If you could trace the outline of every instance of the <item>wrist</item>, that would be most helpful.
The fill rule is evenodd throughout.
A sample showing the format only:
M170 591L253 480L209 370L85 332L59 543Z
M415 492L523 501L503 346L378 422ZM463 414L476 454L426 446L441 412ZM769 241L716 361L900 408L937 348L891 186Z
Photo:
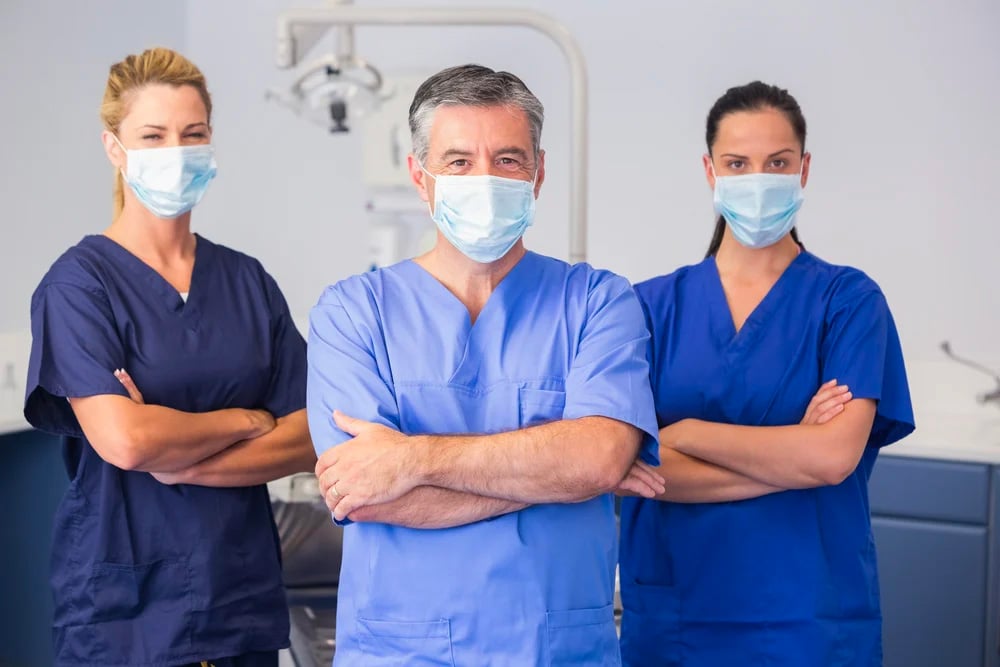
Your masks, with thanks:
M428 435L409 436L410 441L407 445L411 455L410 468L416 486L433 486L434 472L432 468L432 458L430 454L433 437Z

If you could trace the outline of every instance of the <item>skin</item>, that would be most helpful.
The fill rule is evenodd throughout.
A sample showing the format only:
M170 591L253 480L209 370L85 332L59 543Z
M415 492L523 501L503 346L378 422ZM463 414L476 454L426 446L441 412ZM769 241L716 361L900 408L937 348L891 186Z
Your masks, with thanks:
M104 460L122 469L152 472L164 483L191 483L215 486L237 486L261 483L290 473L310 470L315 461L303 410L278 420L263 410L226 409L203 413L190 413L145 403L127 373L109 369L127 389L131 398L113 395L68 398L87 440ZM152 84L133 92L118 132L118 140L108 131L102 132L102 142L109 161L117 170L127 168L127 154L118 144L119 140L128 149L153 148L210 143L211 133L207 111L195 87ZM191 211L175 219L158 219L139 202L129 188L125 186L123 211L103 233L151 267L180 292L189 292L195 257L196 238L190 231Z
M635 427L603 416L564 420L500 434L451 436L406 435L387 427L335 412L335 422L354 438L326 451L317 461L316 472L326 502L337 520L372 521L421 528L439 528L464 524L519 510L536 503L583 501L621 486L648 498L664 491L662 479L645 464L633 465L643 436ZM430 174L467 175L487 174L535 182L536 198L545 179L544 153L534 154L527 115L515 108L451 106L436 110L429 135L429 153L424 167ZM519 240L505 256L490 264L479 264L464 256L439 233L434 249L414 260L465 305L473 323L495 288L526 253ZM419 196L433 206L435 182L412 155L408 158L411 178Z
M789 489L800 489L839 484L856 469L868 440L875 415L875 402L869 399L854 399L848 388L831 380L817 390L800 424L777 427L738 426L685 418L660 430L661 465L657 470L666 482L666 490L657 499L678 502L718 502L751 498ZM708 185L714 189L716 176L762 173L800 174L803 187L808 181L811 156L805 152L787 118L779 110L766 110L729 113L721 119L711 154L702 159ZM737 332L801 250L789 234L770 247L754 249L742 246L726 228L715 260ZM629 490L619 489L622 495L634 495Z

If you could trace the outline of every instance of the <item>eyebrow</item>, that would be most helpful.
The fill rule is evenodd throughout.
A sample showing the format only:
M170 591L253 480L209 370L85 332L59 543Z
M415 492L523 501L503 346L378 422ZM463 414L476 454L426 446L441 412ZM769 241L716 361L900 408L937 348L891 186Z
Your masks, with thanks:
M185 131L198 127L203 126L207 129L208 124L204 122L197 122L188 125L184 128L184 132ZM147 124L140 127L140 129L144 128L148 128L157 130L161 131L165 131L168 129L164 126L149 124Z
M505 155L515 155L526 161L529 154L523 149L516 146L507 146L493 152L494 157ZM446 161L452 158L470 157L474 155L473 151L452 148L445 151L439 158L442 161Z
M528 158L528 153L522 148L515 146L509 146L500 149L494 153L495 156L506 155L515 155L525 160Z
M719 157L726 157L745 160L750 160L747 156L729 153L724 153ZM769 159L780 155L784 153L790 152L795 153L794 149L790 148L785 148L769 155L768 156Z

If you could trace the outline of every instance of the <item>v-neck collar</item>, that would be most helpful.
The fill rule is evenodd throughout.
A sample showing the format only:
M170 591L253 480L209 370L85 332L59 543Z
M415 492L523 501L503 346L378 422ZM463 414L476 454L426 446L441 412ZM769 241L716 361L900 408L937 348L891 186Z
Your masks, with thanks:
M706 300L711 311L711 326L715 340L723 347L733 350L742 349L754 338L757 331L770 319L771 315L780 303L788 282L799 272L806 262L806 251L801 251L784 270L762 299L749 314L738 332L728 303L716 261L714 256L705 259L706 281Z
M482 328L481 322L493 311L504 310L502 306L509 301L511 292L517 293L516 289L522 275L529 271L527 267L536 260L537 254L527 250L524 255L508 272L493 290L480 312L475 323L471 323L471 317L466 305L429 271L411 259L401 262L400 267L404 273L425 284L431 284L432 298L449 308L459 309L464 313L467 329Z
M102 234L87 237L103 252L113 257L139 280L143 281L161 297L169 310L182 314L189 314L195 312L194 302L200 295L200 276L203 272L210 243L198 234L194 234L196 241L194 262L187 299L182 298L178 290L165 279L162 275L133 253L116 241Z
M528 251L511 269L494 289L473 324L468 309L465 304L428 271L412 260L408 260L400 265L404 279L410 278L418 290L424 288L428 297L434 300L434 306L441 309L440 315L461 327L457 337L461 352L454 360L455 365L448 377L448 383L473 387L478 381L481 366L486 354L486 348L504 326L504 321L512 308L513 300L519 298L524 281L528 280L533 274L530 268L537 260L537 255Z

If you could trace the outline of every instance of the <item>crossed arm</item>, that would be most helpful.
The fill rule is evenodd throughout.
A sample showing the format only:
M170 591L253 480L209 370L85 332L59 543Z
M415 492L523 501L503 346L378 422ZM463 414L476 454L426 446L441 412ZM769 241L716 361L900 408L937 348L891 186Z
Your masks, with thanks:
M315 462L304 409L276 420L264 410L225 409L203 413L190 413L145 403L140 392L126 372L116 371L116 376L129 393L129 398L115 395L103 395L70 399L70 404L89 442L104 460L122 469L149 472L166 484L187 483L208 486L246 486L259 484L291 473L308 471Z
M664 491L661 479L648 466L630 472L643 438L640 430L626 423L602 417L561 420L529 428L486 436L407 436L387 427L334 413L337 426L354 438L322 453L315 468L325 500L337 520L373 521L419 528L439 528L461 525L515 511L536 503L579 502L610 491L624 482L637 493L649 497Z
M770 427L741 426L685 419L660 430L661 467L657 470L665 480L667 489L656 498L676 502L717 502L747 499L780 491L839 484L857 467L869 437L875 414L875 402L868 399L854 399L846 386L830 381L821 387L812 400L801 423L797 425ZM618 491L624 495L633 495L626 491Z

